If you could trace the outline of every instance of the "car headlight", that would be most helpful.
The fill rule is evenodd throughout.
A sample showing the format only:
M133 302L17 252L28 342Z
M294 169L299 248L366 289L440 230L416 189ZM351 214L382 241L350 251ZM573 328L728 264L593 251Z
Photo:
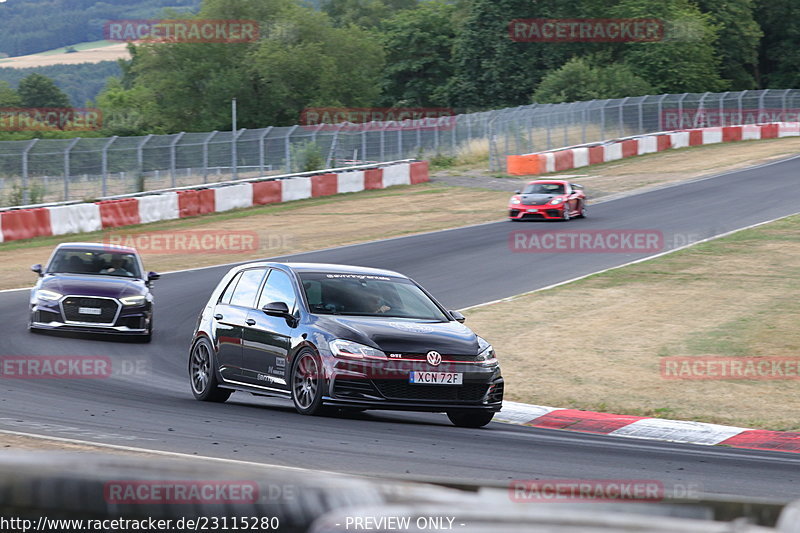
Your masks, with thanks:
M143 295L135 295L137 296L132 296L120 298L120 302L126 306L130 306L143 305L147 298Z
M491 366L497 364L495 352L491 344L490 344L484 339L478 336L479 348L479 353L476 358L479 364L486 366Z
M564 202L566 200L563 198L556 198L548 202L552 205L557 205Z
M520 204L521 202L521 200L520 199L516 197L512 197L510 201L511 204Z
M336 339L329 342L330 349L334 356L338 357L353 358L358 359L373 358L386 359L386 355L383 351L358 343L342 339Z
M52 291L43 289L39 289L36 294L36 297L41 300L52 301L59 300L62 296L62 294Z

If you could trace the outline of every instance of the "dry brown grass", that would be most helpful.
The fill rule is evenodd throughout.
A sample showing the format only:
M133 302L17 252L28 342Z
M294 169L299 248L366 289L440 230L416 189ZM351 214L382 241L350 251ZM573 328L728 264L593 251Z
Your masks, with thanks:
M595 276L568 285L467 311L469 325L492 342L499 354L507 382L507 399L537 404L711 422L783 430L800 430L800 397L797 393L798 381L680 381L662 379L659 367L660 357L697 355L798 357L800 353L800 299L800 217L794 217L653 260Z
M130 55L127 49L127 43L117 43L111 45L68 53L56 54L36 54L6 58L0 61L0 67L9 68L27 68L66 64L95 63L106 61L115 61L118 59L129 59Z

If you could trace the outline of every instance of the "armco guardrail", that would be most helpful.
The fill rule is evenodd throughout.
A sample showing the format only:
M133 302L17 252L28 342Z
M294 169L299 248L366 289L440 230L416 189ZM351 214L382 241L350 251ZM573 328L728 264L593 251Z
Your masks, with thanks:
M324 170L314 174L291 175L220 183L197 188L185 188L161 191L157 193L114 197L91 203L67 204L10 209L0 212L0 242L47 236L90 232L119 227L188 217L240 208L374 189L381 189L392 186L422 183L429 179L427 162L405 160L375 166Z
M800 136L800 122L789 123L783 122L766 124L700 128L662 132L577 146L567 147L540 153L507 156L507 173L514 175L535 175L572 169L665 150L727 142Z

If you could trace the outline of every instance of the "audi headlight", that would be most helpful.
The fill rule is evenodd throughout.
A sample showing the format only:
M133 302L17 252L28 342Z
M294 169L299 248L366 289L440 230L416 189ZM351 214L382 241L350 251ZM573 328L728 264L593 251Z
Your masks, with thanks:
M517 197L512 197L510 201L511 204L520 204L521 202L521 200Z
M556 198L548 202L552 205L557 205L564 202L566 200L563 198Z
M490 366L498 363L497 362L495 352L491 344L490 344L484 339L478 336L479 349L479 353L476 358L479 364L486 366Z
M41 300L49 301L53 301L58 300L62 297L62 294L52 291L43 289L39 289L36 294L36 297Z
M383 351L358 343L342 339L336 339L329 342L329 347L334 356L339 357L360 359L371 358L385 359L386 355Z
M120 298L121 303L126 306L132 306L143 305L147 299L144 295L135 295L137 296L132 296Z

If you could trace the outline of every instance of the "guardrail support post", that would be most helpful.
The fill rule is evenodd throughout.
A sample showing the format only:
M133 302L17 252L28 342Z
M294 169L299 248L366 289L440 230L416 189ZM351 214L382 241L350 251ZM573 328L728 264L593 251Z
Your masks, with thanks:
M246 131L246 128L243 128L235 132L232 132L231 151L231 155L232 179L237 181L238 177L238 155L237 146L239 137Z
M29 165L28 156L29 152L39 140L38 138L30 141L23 150L22 155L22 204L27 206L30 201L29 186Z
M292 133L296 130L298 126L294 124L287 133L285 139L285 167L287 173L291 173L292 162L291 149L291 137Z
M113 135L108 141L102 148L101 161L102 185L102 197L108 196L107 184L108 172L108 151L109 147L113 144L118 137Z
M64 151L64 201L69 201L70 192L69 191L70 167L70 153L72 149L77 143L80 139L79 137L77 138L73 138L68 144Z
M176 176L175 172L176 168L176 145L185 134L185 132L180 132L182 133L177 134L170 144L169 146L170 150L170 174L171 186L172 188L176 187Z
M268 134L269 134L273 127L271 126L265 129L258 139L259 145L259 173L263 175L265 166L265 150L264 141Z
M202 147L203 178L203 183L207 183L208 179L208 146L210 142L213 138L218 132L216 129L203 140Z

